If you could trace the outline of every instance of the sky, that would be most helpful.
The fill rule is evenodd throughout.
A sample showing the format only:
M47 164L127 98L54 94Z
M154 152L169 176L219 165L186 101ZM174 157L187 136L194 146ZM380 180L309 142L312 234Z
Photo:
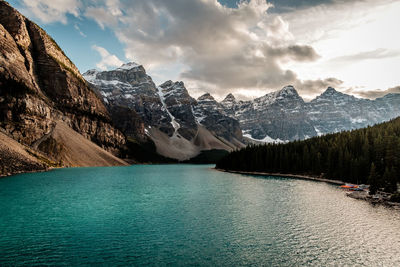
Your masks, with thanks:
M398 28L400 24L400 1L394 0L174 0L12 0L8 2L48 32L83 73L90 69L109 70L132 61L143 65L157 85L167 80L183 81L194 98L208 91L218 100L232 92L238 99L251 99L279 89L287 85L294 85L304 100L310 100L331 86L342 92L372 99L388 93L400 93L400 39Z

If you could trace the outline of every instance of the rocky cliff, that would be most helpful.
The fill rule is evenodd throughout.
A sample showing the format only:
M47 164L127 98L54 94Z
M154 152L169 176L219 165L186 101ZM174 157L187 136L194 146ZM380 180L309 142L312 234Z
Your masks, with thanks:
M183 82L167 81L157 87L142 66L133 62L125 64L113 70L100 72L96 70L90 70L83 74L84 78L96 88L113 115L115 110L125 109L126 112L134 112L141 120L146 137L154 142L157 148L157 152L164 156L181 160L185 160L195 156L203 150L218 149L231 150L243 146L240 126L237 120L223 114L218 110L219 104L214 101L218 107L209 110L206 102L201 99L196 100L190 96ZM127 129L130 124L114 115L117 126L124 123L125 127L120 127L128 136Z
M41 140L49 140L45 138L56 128L57 122L61 122L84 137L108 151L117 155L125 143L125 136L112 125L110 116L102 101L94 91L90 88L77 69L56 43L46 32L33 22L26 18L4 1L0 1L0 126L8 136L26 146L35 147L43 152L48 153L47 149L67 148L68 144L61 143L55 146L40 145Z

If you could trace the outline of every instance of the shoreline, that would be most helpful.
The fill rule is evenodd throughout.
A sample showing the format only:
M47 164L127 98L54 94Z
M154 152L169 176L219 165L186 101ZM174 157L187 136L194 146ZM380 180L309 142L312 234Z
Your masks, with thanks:
M289 178L293 178L312 181L323 182L336 185L343 185L346 183L345 182L338 180L333 180L324 178L316 177L305 175L288 174L278 173L258 172L241 171L227 170L222 169L214 168L215 170L223 172L233 173L249 175L260 176L269 176L278 177Z
M58 169L78 168L87 168L100 167L98 168L107 167L115 167L124 166L122 165L114 165L112 166L77 166L69 167L71 166L53 167L48 167L45 169L31 170L27 170L11 172L4 174L0 173L0 179L10 177L21 174L40 173L45 172L49 172ZM184 164L182 163L137 163L131 164L127 163L130 164L125 166L142 165L163 165L180 164Z
M238 171L228 170L213 168L214 170L223 172L241 174L245 175L262 176L268 176L288 178L292 178L311 181L323 182L335 185L344 185L345 182L338 180L332 180L323 178L304 175L287 174L275 173L260 172ZM379 204L400 211L400 203L392 202L388 200L384 199L375 199L367 193L367 191L360 192L358 191L353 191L351 192L347 192L345 196L355 199L365 201L373 205Z
M10 173L4 174L0 174L0 179L5 178L6 178L21 174L39 173L49 172L56 169L66 168L64 167L47 167L49 168L38 170L22 171L18 171Z

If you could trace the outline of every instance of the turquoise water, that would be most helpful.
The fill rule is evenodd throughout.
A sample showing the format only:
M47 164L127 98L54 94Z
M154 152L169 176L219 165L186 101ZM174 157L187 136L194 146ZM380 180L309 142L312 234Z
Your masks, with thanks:
M262 178L214 171L211 166L175 165L144 165L127 167L62 169L44 173L26 174L0 179L0 265L127 265L198 265L217 266L259 265L272 266L330 265L343 266L400 266L400 212L349 198L337 187L323 183L281 178L266 177Z

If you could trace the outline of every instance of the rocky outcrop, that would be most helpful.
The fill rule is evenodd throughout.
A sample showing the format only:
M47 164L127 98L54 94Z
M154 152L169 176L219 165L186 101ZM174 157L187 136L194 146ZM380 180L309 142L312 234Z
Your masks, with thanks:
M90 88L77 69L52 38L42 29L33 22L26 18L4 1L0 1L0 127L11 137L22 144L35 147L40 150L43 146L37 144L55 129L57 121L61 121L70 128L101 147L117 155L126 142L124 135L112 125L111 118L105 106L96 93Z
M216 135L216 136L221 137L228 141L241 146L240 143L243 137L241 128L237 119L228 116L221 112L222 108L221 104L216 101L208 92L197 99L197 104L193 108L196 119L197 122L205 127Z
M197 130L197 124L194 117L192 110L192 106L196 104L196 100L191 97L185 87L183 82L176 82L168 81L159 86L160 96L165 104L165 107L179 125L178 133L183 137L188 140L192 140L196 134Z
M238 121L221 113L219 104L214 100L212 108L203 101L197 101L190 96L183 82L167 81L159 86L155 86L150 76L146 74L143 66L132 62L113 70L100 72L95 70L89 70L82 76L97 89L113 116L115 124L127 135L132 135L132 131L129 127L137 122L128 122L130 117L137 121L136 116L123 116L120 111L124 108L127 113L134 111L143 123L145 135L153 141L161 155L175 159L184 160L197 155L200 151L208 149L220 149L231 150L243 146L241 132Z
M112 120L115 126L120 130L127 136L139 141L146 141L147 137L145 131L145 125L143 121L139 115L133 110L129 108L122 106L109 106L109 111L111 115Z
M277 141L301 139L317 135L309 119L305 108L306 104L296 91L293 86L288 86L279 91L267 94L263 97L257 98L251 101L242 101L236 102L233 96L229 95L221 103L223 109L227 115L238 119L243 130L244 136L252 140L267 141Z
M171 119L165 109L158 93L158 89L155 85L150 76L147 75L145 70L142 66L135 63L128 63L114 70L100 72L96 70L90 70L84 73L83 77L96 88L102 96L104 101L109 107L116 106L126 107L135 111L146 125L159 127L162 131L167 133L172 136L174 129L171 124Z
M400 102L400 94L391 94L375 100L364 99L341 93L330 87L323 93L308 104L307 107L308 114L316 130L319 135L329 133L340 132L338 131L357 129L383 122L399 116L400 114L399 106Z

